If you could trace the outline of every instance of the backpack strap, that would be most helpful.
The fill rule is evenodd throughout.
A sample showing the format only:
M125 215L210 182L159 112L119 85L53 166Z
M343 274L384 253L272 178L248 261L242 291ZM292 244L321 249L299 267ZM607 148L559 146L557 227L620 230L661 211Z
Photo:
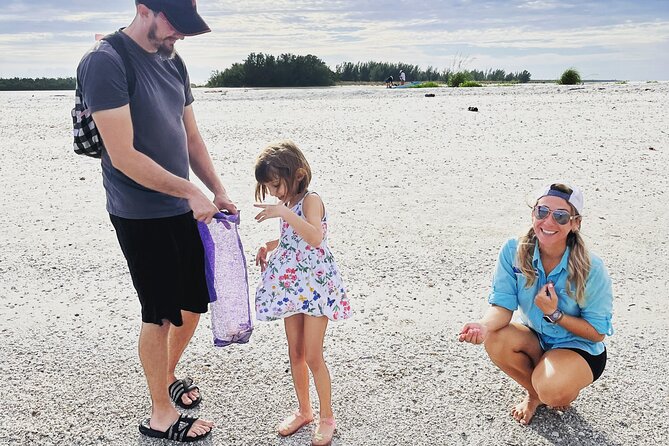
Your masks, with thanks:
M136 83L136 75L131 61L130 61L124 37L120 35L123 28L102 38L109 43L120 56L124 64L128 87L128 93L130 98L134 94ZM176 67L180 77L180 80L185 84L187 77L185 65L182 59L178 53L175 53L174 58L171 59Z
M120 35L122 27L121 29L104 37L101 39L108 42L120 56L123 62L125 68L128 87L128 94L130 98L134 94L136 82L136 77L134 69L129 57L123 36Z

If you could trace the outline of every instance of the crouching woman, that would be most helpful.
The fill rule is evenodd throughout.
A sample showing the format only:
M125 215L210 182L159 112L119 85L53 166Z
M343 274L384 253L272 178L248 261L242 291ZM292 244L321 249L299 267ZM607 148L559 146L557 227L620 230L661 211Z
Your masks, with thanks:
M524 237L507 241L500 251L489 299L490 306L481 320L465 324L459 335L459 341L477 344L483 343L492 362L528 391L526 397L511 409L513 417L522 424L529 424L538 406L545 405L560 409L568 407L577 397L580 391L599 378L605 367L607 355L604 341L605 335L612 335L612 296L610 280L602 261L588 251L580 234L583 196L579 189L562 184L551 184L538 193L532 212L532 226ZM513 313L517 309L521 323L511 322Z

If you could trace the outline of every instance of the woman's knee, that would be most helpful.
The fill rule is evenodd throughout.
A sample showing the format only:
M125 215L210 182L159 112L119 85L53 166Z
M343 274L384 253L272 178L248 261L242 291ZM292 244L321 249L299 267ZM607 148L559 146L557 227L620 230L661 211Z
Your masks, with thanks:
M544 381L542 382L536 382L533 378L533 386L540 400L545 404L552 407L566 406L575 400L579 393L578 391L561 386Z
M484 343L484 347L486 351L491 358L495 358L500 357L510 350L510 346L508 332L505 327L499 330L489 332L486 337Z

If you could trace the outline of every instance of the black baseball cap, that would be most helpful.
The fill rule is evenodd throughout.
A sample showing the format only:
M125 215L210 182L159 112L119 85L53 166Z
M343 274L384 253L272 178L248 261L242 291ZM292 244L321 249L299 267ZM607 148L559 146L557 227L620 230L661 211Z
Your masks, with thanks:
M140 3L155 12L162 12L166 17L174 29L185 36L192 36L206 33L211 31L197 11L196 0L140 0Z

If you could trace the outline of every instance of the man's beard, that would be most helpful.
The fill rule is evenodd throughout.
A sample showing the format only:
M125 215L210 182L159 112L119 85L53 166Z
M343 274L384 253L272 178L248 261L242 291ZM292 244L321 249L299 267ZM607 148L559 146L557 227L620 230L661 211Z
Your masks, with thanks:
M175 54L175 48L173 45L171 48L166 45L164 40L158 39L156 35L157 26L154 22L149 29L147 36L149 40L157 49L157 53L162 57L169 59L173 58Z

